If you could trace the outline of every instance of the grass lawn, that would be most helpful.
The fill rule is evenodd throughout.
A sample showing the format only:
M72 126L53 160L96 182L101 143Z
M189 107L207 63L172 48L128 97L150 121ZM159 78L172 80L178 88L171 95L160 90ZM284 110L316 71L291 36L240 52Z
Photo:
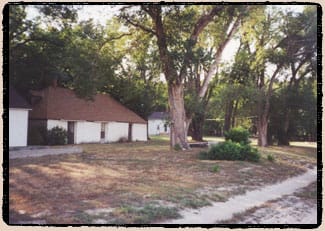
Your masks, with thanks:
M153 137L149 142L106 144L87 144L79 145L84 149L83 153L19 159L10 160L9 171L9 191L10 223L25 223L31 221L41 221L48 224L79 224L102 223L116 224L127 223L151 223L179 217L178 211L187 208L197 208L208 205L214 201L224 201L231 196L243 193L247 190L254 190L264 185L274 183L304 172L307 167L315 166L317 157L316 148L312 146L273 147L259 148L263 159L258 163L254 163L239 161L214 161L198 160L197 155L201 148L194 148L188 151L180 152L169 150L168 137ZM271 162L267 159L267 155L272 155L276 161ZM206 138L208 140L221 141L221 139Z

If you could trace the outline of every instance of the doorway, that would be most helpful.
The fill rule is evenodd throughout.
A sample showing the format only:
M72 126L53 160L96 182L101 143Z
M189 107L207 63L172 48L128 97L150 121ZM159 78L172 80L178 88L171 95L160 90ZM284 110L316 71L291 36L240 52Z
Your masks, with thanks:
M129 123L128 134L128 141L130 141L131 143L132 139L132 123Z
M68 144L74 144L74 134L75 126L75 122L71 121L68 121L68 132L67 130L68 136Z
M104 143L105 141L105 135L106 137L105 132L106 123L101 123L101 128L100 139L101 143Z

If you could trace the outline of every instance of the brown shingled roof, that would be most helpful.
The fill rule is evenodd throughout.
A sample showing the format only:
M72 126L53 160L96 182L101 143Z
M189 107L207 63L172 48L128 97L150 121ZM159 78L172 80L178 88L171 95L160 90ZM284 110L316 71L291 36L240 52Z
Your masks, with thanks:
M135 113L124 106L112 98L108 95L98 94L94 96L94 100L90 101L77 97L73 91L68 89L57 87L50 87L38 92L32 92L33 95L42 97L40 101L34 105L30 117L36 119L53 119L76 120L99 121L112 121L121 122L144 123L148 123Z

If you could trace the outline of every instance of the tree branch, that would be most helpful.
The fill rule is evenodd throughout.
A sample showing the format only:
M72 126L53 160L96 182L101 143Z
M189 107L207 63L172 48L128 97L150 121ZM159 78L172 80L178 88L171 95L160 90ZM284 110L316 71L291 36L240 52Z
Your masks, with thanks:
M146 32L150 33L154 35L156 34L153 30L147 27L143 26L143 25L133 21L128 18L127 16L121 15L120 17L122 18L128 23L134 26L135 27L139 28Z
M199 93L199 97L201 98L206 94L208 87L209 84L211 80L216 73L218 69L218 65L220 64L222 53L227 44L230 40L237 30L240 23L242 17L240 16L238 16L236 20L233 24L230 30L225 39L219 46L215 55L214 60L214 61L210 67L208 72L204 79L202 86Z
M199 35L203 30L213 19L217 14L219 12L223 9L224 6L220 5L219 6L215 6L210 12L209 14L201 16L196 23L188 42L188 46L185 53L184 58L183 65L180 71L180 79L184 79L187 67L189 64L191 57L191 52L197 41Z

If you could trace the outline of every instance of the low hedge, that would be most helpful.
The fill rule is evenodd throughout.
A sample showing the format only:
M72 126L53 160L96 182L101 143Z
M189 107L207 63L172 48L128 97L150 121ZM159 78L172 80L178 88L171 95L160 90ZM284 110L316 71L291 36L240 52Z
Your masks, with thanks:
M204 151L199 153L199 159L214 160L236 160L247 161L258 162L260 159L260 155L257 150L256 148L253 148L248 144L239 143L231 141L227 140L229 141L222 142L218 144L211 146L209 150L204 152Z

